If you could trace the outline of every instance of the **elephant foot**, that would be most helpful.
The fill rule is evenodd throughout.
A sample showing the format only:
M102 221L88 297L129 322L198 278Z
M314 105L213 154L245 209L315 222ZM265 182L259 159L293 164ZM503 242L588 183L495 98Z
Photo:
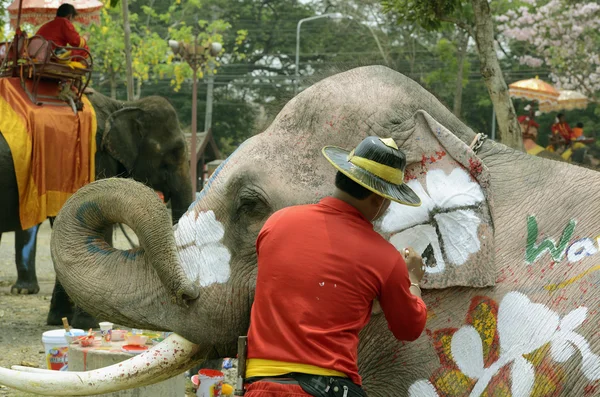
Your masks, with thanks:
M84 311L76 307L75 313L72 320L72 327L87 330L91 328L99 328L99 324L97 319L91 315Z
M24 281L18 280L15 284L11 286L11 294L16 295L21 294L26 295L33 294L37 294L40 289L39 284L35 281Z

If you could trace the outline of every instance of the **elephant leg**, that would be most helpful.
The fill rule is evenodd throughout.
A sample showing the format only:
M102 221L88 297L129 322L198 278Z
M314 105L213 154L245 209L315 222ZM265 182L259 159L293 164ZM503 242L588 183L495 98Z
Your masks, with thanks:
M73 327L85 330L99 327L98 320L73 303L66 292L57 277L56 279L47 320L47 325L61 325L63 316L67 318ZM106 241L112 246L112 226L104 232ZM54 218L50 218L51 227L53 225Z
M35 264L36 258L37 235L39 230L40 224L26 230L15 230L15 242L16 262L18 277L17 281L11 288L11 293L16 294L37 294L39 291L39 287L36 274L36 268Z
M56 278L51 300L49 312L47 318L47 325L62 325L62 318L66 317L71 324L74 311L74 306L65 290L57 278Z

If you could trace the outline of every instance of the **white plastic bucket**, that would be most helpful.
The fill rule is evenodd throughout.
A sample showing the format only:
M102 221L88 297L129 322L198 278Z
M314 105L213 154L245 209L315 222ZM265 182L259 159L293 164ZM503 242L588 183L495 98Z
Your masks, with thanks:
M47 368L51 370L67 371L68 367L68 344L65 335L65 329L57 329L44 332L42 336L42 341L44 345L45 349Z
M224 379L224 375L222 372L214 370L200 370L198 376L199 385L196 394L197 397L222 397L222 387Z

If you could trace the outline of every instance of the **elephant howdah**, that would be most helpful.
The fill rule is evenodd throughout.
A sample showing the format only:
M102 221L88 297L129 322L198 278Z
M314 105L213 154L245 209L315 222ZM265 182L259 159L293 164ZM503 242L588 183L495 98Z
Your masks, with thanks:
M595 394L600 376L598 290L598 241L600 175L594 171L522 153L487 139L476 154L469 147L476 134L417 83L386 67L374 66L350 70L322 80L290 101L266 131L248 140L216 170L199 197L174 227L153 191L133 181L111 179L95 182L81 189L66 204L57 218L51 245L56 270L68 293L85 309L110 321L136 327L173 331L196 346L188 361L235 355L237 337L247 332L256 276L255 238L268 216L282 207L315 202L331 193L334 170L319 153L326 144L351 149L367 136L391 137L407 155L406 182L424 202L417 212L392 205L375 228L397 248L404 248L408 240L417 239L421 245L412 245L421 253L431 244L434 256L426 271L423 297L429 310L426 331L415 342L405 345L395 340L382 314L374 314L360 336L358 369L368 396L478 396L485 392L524 396L581 396ZM102 226L116 222L128 223L140 235L140 249L116 251L102 240ZM39 375L1 369L0 383L39 393ZM97 390L69 374L55 374L54 382L64 395L91 394ZM120 384L112 368L100 371L110 385L102 392L153 382L141 369L130 383ZM122 366L134 369L139 363L131 360ZM181 369L184 364L176 360L171 367Z

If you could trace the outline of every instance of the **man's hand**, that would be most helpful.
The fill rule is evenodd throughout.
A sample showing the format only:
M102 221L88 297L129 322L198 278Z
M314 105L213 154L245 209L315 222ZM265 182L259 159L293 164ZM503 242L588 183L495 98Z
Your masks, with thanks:
M425 265L423 260L421 256L414 251L414 248L409 247L404 250L404 256L408 271L410 279L412 283L419 283L422 279L424 275L425 269Z
M86 42L86 43L88 42L90 37L90 33L89 32L84 34L82 35L84 36L82 36Z

